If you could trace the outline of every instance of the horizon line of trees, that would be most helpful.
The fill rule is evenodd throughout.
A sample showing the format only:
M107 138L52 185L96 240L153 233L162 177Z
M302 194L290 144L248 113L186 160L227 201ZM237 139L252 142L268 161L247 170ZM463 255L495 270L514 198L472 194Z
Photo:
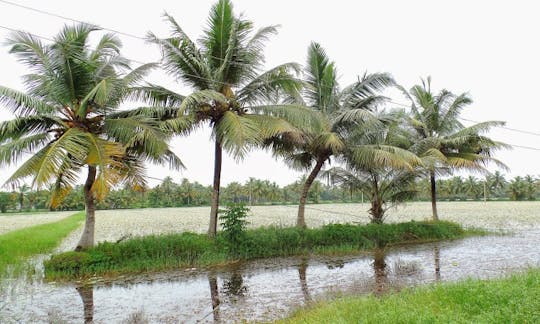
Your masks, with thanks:
M190 181L184 177L178 184L170 177L166 177L161 183L151 188L133 188L125 186L121 188L113 189L105 199L97 204L97 209L118 209L210 206L212 186ZM499 171L481 178L456 176L437 180L439 200L450 201L476 201L489 200L531 201L540 199L540 178L531 175L517 176L508 180ZM243 183L232 182L222 188L220 204L243 203L247 205L269 205L297 203L302 190L302 185L305 181L305 175L292 183L281 187L273 181L251 178ZM32 190L26 185L15 191L8 192L0 191L0 211L4 213L10 211L48 210L51 192L47 190ZM308 194L308 203L326 203L369 202L369 193L346 186L329 184L322 180L315 180ZM430 201L430 195L428 179L417 178L409 187L415 194L405 201ZM84 200L81 190L73 190L55 210L84 210Z

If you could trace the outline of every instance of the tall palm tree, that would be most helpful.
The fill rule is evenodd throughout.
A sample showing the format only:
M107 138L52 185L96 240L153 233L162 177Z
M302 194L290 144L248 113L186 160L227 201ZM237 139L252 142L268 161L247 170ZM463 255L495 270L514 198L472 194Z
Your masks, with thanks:
M209 124L214 142L214 172L208 235L214 237L217 229L217 215L219 202L222 155L224 149L238 159L243 158L251 147L261 144L264 138L286 131L293 132L295 128L280 117L286 117L301 124L305 121L305 112L297 106L267 104L276 102L276 91L285 90L293 93L298 91L299 83L290 75L297 70L297 65L291 63L280 65L265 72L261 71L264 60L263 50L265 41L277 31L275 26L265 27L255 31L251 21L234 15L230 0L220 0L211 8L208 26L197 43L191 40L171 16L165 15L172 30L170 38L159 38L150 32L149 39L160 46L163 57L163 67L171 75L181 80L195 91L188 96L183 96L163 88L152 85L140 88L139 97L168 110L173 109L178 117L190 116L194 125ZM168 122L180 131L185 131L185 123L177 124L178 119L173 119Z
M140 116L125 116L125 112L117 110L129 92L130 87L137 83L152 66L147 64L131 71L128 61L118 54L122 43L112 34L103 35L95 49L90 49L88 36L98 28L84 24L71 27L64 27L51 44L45 44L30 34L16 33L8 40L12 53L33 71L23 77L28 89L26 93L0 86L0 102L15 114L14 119L0 123L0 165L18 164L25 156L30 155L5 183L16 184L31 176L33 187L43 187L53 183L51 207L58 206L78 182L83 169L87 169L87 176L83 187L86 212L85 228L76 249L85 249L94 245L95 200L104 198L111 186L121 182L144 183L144 160L162 163L169 160L175 167L180 165L179 159L169 151L165 140L169 135L160 129L156 121Z
M431 78L429 77L419 85L415 85L408 92L403 87L399 87L411 103L411 107L409 123L416 133L416 145L412 148L416 154L424 159L424 163L429 174L433 219L438 220L436 204L436 174L447 173L457 169L467 169L475 171L485 171L484 166L491 161L503 168L507 166L491 156L494 150L509 147L503 143L494 141L487 136L481 135L493 127L504 125L504 122L496 121L489 121L475 124L466 128L459 120L462 109L473 102L467 93L456 95L447 90L441 90L438 94L434 94L431 89Z
M318 43L312 43L308 49L308 57L304 72L304 83L303 98L299 98L305 106L316 112L317 120L310 128L306 128L300 136L295 135L291 136L287 135L275 138L269 143L277 156L283 156L293 168L310 172L301 189L297 221L297 226L306 228L305 217L305 205L310 188L323 166L334 156L341 154L346 148L344 137L348 127L361 120L376 120L369 112L386 99L376 93L393 84L392 78L387 74L366 74L357 81L341 90L337 80L337 72L334 62L330 61L323 48Z

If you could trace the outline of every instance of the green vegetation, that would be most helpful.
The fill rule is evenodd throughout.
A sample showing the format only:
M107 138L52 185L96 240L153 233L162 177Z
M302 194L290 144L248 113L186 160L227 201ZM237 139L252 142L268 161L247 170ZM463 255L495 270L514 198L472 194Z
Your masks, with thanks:
M507 278L487 281L477 280L469 280L462 282L407 289L398 293L386 295L381 298L377 298L373 296L363 297L349 297L330 302L323 302L298 311L291 317L279 323L536 323L540 321L540 270L531 270L525 273L513 275Z
M443 173L451 173L455 170L470 170L475 171L484 170L488 162L493 162L502 168L507 168L503 163L494 158L492 153L497 149L509 147L505 144L495 141L484 135L490 128L504 125L504 122L496 121L489 121L476 124L466 127L458 120L464 107L472 103L472 100L467 93L457 95L445 89L436 94L431 90L431 77L426 80L422 80L422 85L415 85L408 91L403 87L397 86L409 99L411 104L408 120L409 127L415 130L414 145L409 149L423 159L423 168L429 174L433 220L439 220L436 205L436 175Z
M3 274L7 266L11 264L15 265L19 264L25 258L36 254L40 254L49 252L59 244L68 234L79 226L84 217L84 213L80 212L59 221L35 226L9 232L0 236L0 274Z
M197 182L191 182L185 178L177 183L170 177L166 177L160 184L152 188L147 188L143 191L127 186L111 190L105 199L96 203L97 209L119 209L206 206L210 205L212 187L203 185ZM518 176L507 180L502 173L497 171L492 174L488 174L484 178L455 176L450 178L437 180L438 200L454 201L483 200L485 195L487 200L540 200L540 180L530 175L523 177ZM251 178L243 183L233 182L221 188L220 204L237 203L243 202L247 205L268 205L297 204L306 177L302 176L296 181L284 186L279 186L273 181ZM356 185L351 181L338 181L328 184L324 181L314 180L307 198L308 203L329 203L352 202L368 201L370 188ZM26 213L47 212L49 207L50 193L48 189L30 191L24 195L24 209L18 210L17 193L0 192L0 213L4 207L7 213L22 212ZM416 193L415 197L407 201L425 201L430 199L430 188L429 179L423 178L417 179L409 186L400 187L402 191L411 190ZM56 210L84 210L82 186L73 189L60 204Z
M116 243L105 242L83 252L69 252L54 256L45 263L46 276L50 278L101 275L128 272L139 272L186 267L213 265L240 259L249 259L317 253L328 253L370 249L382 246L407 242L416 242L456 238L465 235L465 231L457 224L449 222L416 222L398 223L400 224L373 224L365 225L333 224L314 229L268 227L242 231L243 235L237 235L235 241L236 245L231 249L231 241L223 231L213 240L202 234L187 233L140 237Z
M32 35L22 32L14 33L7 42L18 61L28 66L32 72L24 77L26 93L0 85L0 102L13 113L14 119L0 122L0 167L17 164L17 170L7 179L6 184L18 186L17 200L20 209L24 208L24 198L30 187L20 184L29 177L36 188L50 187L50 207L56 207L79 182L80 177L87 169L87 176L82 189L86 214L85 226L77 248L81 249L94 246L95 202L103 199L111 187L120 183L128 183L136 188L146 185L144 162L166 163L173 168L182 166L178 157L170 151L167 142L171 133L156 121L139 117L137 112L118 109L154 64L146 64L132 70L128 61L120 56L121 41L113 34L106 34L101 37L96 48L90 48L89 35L100 28L83 23L73 26L65 26L54 39L52 43L43 43ZM21 163L23 156L30 153L30 157Z

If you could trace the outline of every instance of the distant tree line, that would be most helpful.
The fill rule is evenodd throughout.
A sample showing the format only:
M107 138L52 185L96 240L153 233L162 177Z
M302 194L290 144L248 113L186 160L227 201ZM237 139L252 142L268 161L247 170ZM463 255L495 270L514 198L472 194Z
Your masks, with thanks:
M107 198L97 204L97 209L161 208L167 207L210 206L212 188L184 178L178 184L170 177L166 177L160 184L152 188L131 188L127 186L111 190ZM517 176L508 180L499 171L481 178L470 176L466 177L458 176L437 180L439 199L448 201L485 200L508 200L519 201L540 199L540 179L531 175ZM282 187L268 180L251 178L244 183L232 182L223 188L220 202L224 204L241 202L250 205L296 204L300 196L305 177L301 177L297 181ZM51 190L32 190L25 185L11 192L0 192L0 212L11 211L49 210ZM315 180L308 194L309 203L369 202L370 197L368 192L345 185L332 185L323 180ZM415 193L408 201L430 201L430 188L429 179L417 178L408 188ZM73 190L55 210L84 210L84 200L82 188L78 188L82 190Z

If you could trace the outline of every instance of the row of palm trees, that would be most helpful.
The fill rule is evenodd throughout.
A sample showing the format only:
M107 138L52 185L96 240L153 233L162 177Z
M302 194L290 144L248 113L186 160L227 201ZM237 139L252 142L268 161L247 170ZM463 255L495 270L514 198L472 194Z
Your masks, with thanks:
M352 84L342 87L338 84L336 67L318 43L309 45L306 66L288 62L263 72L265 41L277 31L275 25L255 30L252 22L234 14L230 0L219 0L211 9L207 27L199 39L193 42L172 16L165 15L172 33L164 39L150 32L147 39L161 48L162 60L160 64L145 64L134 69L120 54L121 42L114 34L104 34L94 49L88 45L88 36L99 28L83 24L65 28L48 45L31 35L17 32L8 40L13 54L32 71L24 77L26 93L0 86L0 102L15 114L15 119L0 123L0 165L10 165L27 158L6 182L15 186L31 176L33 186L41 187L54 183L50 205L55 206L72 190L84 168L88 172L83 188L86 211L85 228L76 249L84 249L94 245L95 202L104 198L111 187L123 183L142 188L146 185L144 162L167 164L172 168L182 168L181 160L169 148L169 140L175 135L185 135L200 125L210 125L214 145L214 171L208 235L212 237L216 234L223 150L240 160L254 147L266 147L294 168L308 171L300 196L297 225L305 228L304 208L310 187L330 160L338 160L351 172L369 174L373 188L378 189L380 173L427 172L431 180L433 215L437 220L435 176L457 168L482 169L485 162L494 161L491 151L505 146L480 135L500 122L487 122L465 128L458 120L459 112L471 101L467 94L455 95L445 89L433 95L429 79L408 91L397 85L390 75L385 73L365 74ZM380 94L389 87L398 87L411 101L411 110L406 112L377 113L377 108L389 100ZM144 82L145 74L158 67L192 89L189 94L180 94L159 85ZM120 104L134 100L145 102L147 106L121 111ZM381 198L375 192L371 201Z
M97 209L114 209L198 206L209 206L213 187L203 185L197 182L191 182L185 178L178 184L170 177L166 177L160 184L152 188L137 189L127 186L112 189L105 199L96 203ZM497 170L492 174L487 174L484 178L455 176L437 180L438 195L439 200L455 201L460 200L540 200L540 178L531 175L517 176L508 180ZM243 183L231 182L226 186L222 186L220 204L241 203L250 205L265 204L290 204L298 201L307 176L303 176L294 182L282 187L268 180L252 178ZM349 177L349 172L338 169L330 169L322 172L323 176L336 172L334 184L321 180L314 180L307 198L310 203L349 202L363 202L371 197L372 189L368 182ZM50 191L46 189L32 190L25 185L13 192L0 192L0 212L15 211L45 210L49 208ZM429 178L417 178L409 184L399 179L395 179L400 186L389 187L382 195L386 208L403 201L430 200L430 187ZM74 189L65 198L57 208L59 210L84 210L84 200L82 190Z

